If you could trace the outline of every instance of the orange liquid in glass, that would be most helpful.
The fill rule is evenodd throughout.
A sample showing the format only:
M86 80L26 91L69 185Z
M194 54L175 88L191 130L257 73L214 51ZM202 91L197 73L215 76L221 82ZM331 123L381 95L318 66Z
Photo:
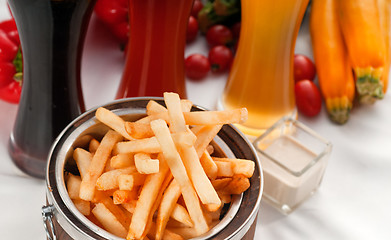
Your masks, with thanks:
M242 18L240 38L238 49L228 80L227 84L220 102L220 107L226 109L245 107L249 110L249 117L246 123L238 126L246 135L258 135L283 116L296 114L294 91L293 68L293 59L295 42L308 0L242 0Z
M131 0L129 9L130 15L130 35L128 45L128 49L124 71L116 98L143 96L163 96L164 91L178 92L181 98L186 98L184 63L184 57L186 30L193 0L183 0L179 1L169 0Z

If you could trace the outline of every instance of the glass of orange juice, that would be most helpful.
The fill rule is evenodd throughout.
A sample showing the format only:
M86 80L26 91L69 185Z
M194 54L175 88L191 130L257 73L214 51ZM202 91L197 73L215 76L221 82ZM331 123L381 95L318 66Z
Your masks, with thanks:
M296 110L294 93L293 64L294 48L297 35L309 0L241 0L242 16L240 38L237 51L224 92L219 101L218 105L220 109L232 109L245 106L249 112L249 117L246 123L238 126L246 135L258 136L283 116L296 116Z

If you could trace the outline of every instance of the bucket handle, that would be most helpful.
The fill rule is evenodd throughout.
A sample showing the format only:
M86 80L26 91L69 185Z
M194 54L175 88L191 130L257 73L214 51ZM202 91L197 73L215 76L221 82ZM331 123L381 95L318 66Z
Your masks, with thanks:
M43 225L45 229L46 235L48 240L57 240L57 239L53 222L52 218L53 216L53 212L54 208L53 205L47 205L42 207L42 211Z

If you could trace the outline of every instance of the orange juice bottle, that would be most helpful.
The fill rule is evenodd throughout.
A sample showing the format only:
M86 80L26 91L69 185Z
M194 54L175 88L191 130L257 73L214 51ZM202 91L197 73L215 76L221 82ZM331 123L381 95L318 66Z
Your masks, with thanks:
M224 91L219 103L219 108L228 109L246 107L249 112L249 117L246 123L238 126L247 135L258 135L283 116L290 115L296 116L294 92L293 67L294 46L303 15L309 0L242 0L242 17L240 37L237 53Z

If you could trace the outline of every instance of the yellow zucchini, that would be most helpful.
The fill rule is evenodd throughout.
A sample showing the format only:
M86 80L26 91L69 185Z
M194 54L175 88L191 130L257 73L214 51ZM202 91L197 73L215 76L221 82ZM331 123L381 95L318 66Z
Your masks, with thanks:
M374 102L377 99L382 99L384 96L383 87L384 89L383 75L386 70L385 61L385 54L386 50L383 33L380 24L379 10L377 4L377 0L338 0L338 6L339 20L351 63L355 74L356 84L356 88L361 102L366 103Z
M339 0L313 0L312 5L310 19L310 31L316 68L321 91L324 98L329 116L335 122L342 124L348 120L354 97L355 89L353 74L349 62L346 46L345 46L338 21L338 17L336 5Z

